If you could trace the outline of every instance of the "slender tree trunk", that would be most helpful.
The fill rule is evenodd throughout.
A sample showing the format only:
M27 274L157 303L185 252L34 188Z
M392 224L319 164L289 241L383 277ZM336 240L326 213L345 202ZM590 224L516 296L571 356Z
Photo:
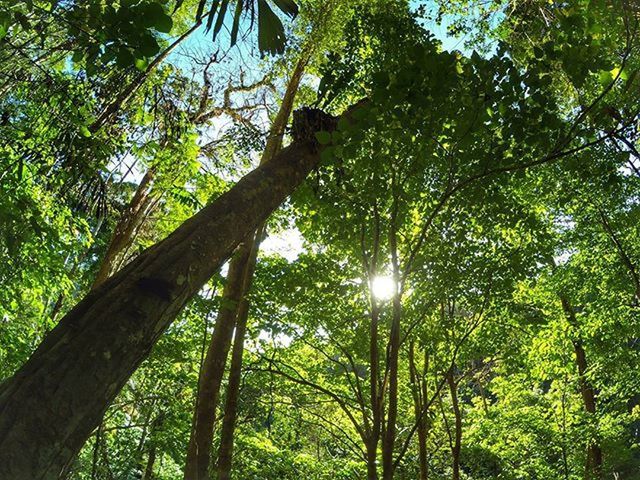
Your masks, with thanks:
M572 340L578 371L578 376L579 386L585 411L595 417L597 408L596 405L596 395L595 390L586 377L586 373L588 366L586 355L582 342L578 339ZM594 439L590 439L587 451L587 458L585 468L585 478L589 480L598 480L602 478L602 473L603 457L602 450L598 442ZM573 307L566 296L562 295L560 297L563 310L570 325L576 328L578 324Z
M106 252L101 262L100 267L92 285L92 290L100 285L121 267L122 258L127 249L131 246L136 233L144 221L148 214L149 208L153 203L152 188L155 174L151 167L143 177L130 203L120 218L115 228Z
M147 455L147 460L142 475L141 480L153 480L153 472L157 456L157 444L155 438L162 427L164 422L165 414L162 410L155 419L151 423L149 427L149 435L142 435L140 440L141 444L140 449L139 448L141 457L144 444L149 445ZM149 418L150 420L153 410L151 408Z
M452 480L460 480L460 460L462 431L462 421L457 392L457 385L454 378L453 369L452 367L447 374L446 379L450 392L455 423L454 435L454 439L451 450L452 450Z
M91 292L60 321L21 369L0 389L0 478L12 480L57 478L97 425L108 405L146 356L167 327L232 252L302 181L319 162L321 148L312 140L313 130L293 128L301 137L270 162L258 168L240 180L236 186L188 220L167 238L148 249L123 269ZM333 129L337 119L306 111L306 116L321 116L322 121L314 120L311 124L325 123L317 128ZM305 112L297 120L304 120Z
M96 431L96 435L94 443L92 458L92 467L91 480L97 480L100 445L102 438L102 422Z
M377 441L375 445L371 440L367 445L366 451L367 459L367 480L378 480L377 461Z
M366 443L367 467L367 480L378 480L377 463L377 451L382 429L382 405L379 385L380 381L379 364L379 325L380 307L372 292L370 287L370 305L371 309L370 316L369 345L369 364L370 402L372 414L372 421L370 437ZM380 236L380 220L377 207L375 204L373 209L374 219L372 253L367 262L363 245L364 262L370 284L374 280L377 273Z
M232 338L236 315L236 308L241 296L246 262L250 253L247 240L241 246L230 262L222 301L211 341L201 369L191 434L188 447L183 478L190 480L204 480L209 478L208 472L213 439L214 422L220 389L225 369L226 360Z
M412 394L414 405L414 413L416 417L418 438L418 454L420 473L420 480L428 480L428 462L426 442L427 440L427 422L423 412L426 395L426 385L424 376L420 380L415 360L415 341L411 341L409 349L409 362L410 378L412 389ZM427 358L425 353L425 363Z
M244 276L249 272L252 277L255 259L252 260L252 251L257 256L258 243L254 245L256 237L253 233L242 249L242 254L234 258L230 264L230 273L234 270L234 277L228 278L227 285L234 296L228 296L226 289L223 298L223 306L227 305L225 315L219 314L211 343L201 370L198 396L184 472L184 480L206 480L208 476L213 439L214 423L220 388L233 333L233 328L238 318L237 311L243 292L244 284L250 285L252 279ZM293 108L294 99L309 58L308 54L304 54L298 62L289 81L280 108L272 125L260 163L262 165L269 163L281 149L283 135ZM228 451L230 459L233 442L231 437L231 446ZM241 369L241 364L236 368Z
M372 299L372 307L370 329L370 344L369 348L370 360L370 400L372 411L372 425L370 438L366 446L368 480L378 480L377 465L377 451L381 433L382 423L382 413L378 389L379 375L378 331L379 315L379 309L375 301Z
M640 276L636 268L636 266L628 254L621 240L613 229L604 211L599 209L600 220L603 228L610 238L617 250L620 257L632 280L634 288L634 294L636 301L640 301Z
M249 309L249 302L248 297L253 279L260 241L265 227L261 227L257 231L252 243L251 252L244 272L243 293L237 310L235 330L226 399L221 431L217 468L218 480L229 480L232 466L233 446L242 371L244 345Z
M145 469L141 480L153 480L153 472L155 464L157 452L157 448L155 444L153 444L149 451Z
M388 401L387 422L383 437L382 459L383 463L383 480L392 480L394 473L394 452L396 433L396 426L398 406L398 367L400 343L401 297L399 286L400 278L399 263L397 253L397 241L395 227L395 212L391 220L389 240L392 260L394 286L395 290L392 301L392 322L389 341L387 369L388 373Z

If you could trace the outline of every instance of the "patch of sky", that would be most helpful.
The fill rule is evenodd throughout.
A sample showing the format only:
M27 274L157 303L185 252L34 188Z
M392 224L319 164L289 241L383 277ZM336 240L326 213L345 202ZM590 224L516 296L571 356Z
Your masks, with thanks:
M421 23L422 27L431 32L437 40L441 42L443 50L451 52L460 51L463 55L468 56L472 54L474 49L470 44L476 32L472 30L462 33L454 33L457 16L452 14L446 14L438 15L438 2L431 0L410 0L410 6L415 11L422 9L423 13ZM472 1L465 7L465 19L468 25L473 25L481 16L486 2L479 1L475 5ZM497 46L494 39L485 38L483 49L485 56L495 53ZM488 19L488 23L495 27L504 18L501 9L496 9Z

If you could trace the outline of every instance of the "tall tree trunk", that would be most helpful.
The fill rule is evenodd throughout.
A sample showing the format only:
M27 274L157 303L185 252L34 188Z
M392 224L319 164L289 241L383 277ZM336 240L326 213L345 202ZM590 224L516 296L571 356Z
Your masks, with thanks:
M596 411L596 395L595 390L586 377L586 373L588 365L584 348L580 339L574 338L572 342L574 350L578 372L578 380L584 408L590 415L595 417ZM590 480L594 479L598 480L602 478L602 473L603 457L602 450L596 439L590 439L587 449L587 458L585 468L585 479ZM573 307L566 296L562 295L560 297L563 310L568 322L572 327L577 328L577 321Z
M201 370L198 395L184 472L184 480L204 480L208 478L215 417L221 383L233 333L233 328L238 318L237 311L240 301L243 296L243 287L246 282L251 283L251 278L245 278L245 273L251 272L252 277L255 260L252 256L253 250L257 252L258 244L255 244L255 233L248 238L242 249L242 254L231 260L227 285L230 290L228 295L226 288L223 297L223 308L227 309L223 316L221 311L218 318L211 343ZM281 149L283 135L293 108L294 99L299 87L309 56L305 53L298 62L288 83L280 108L272 125L260 163L262 165L269 163ZM234 277L229 276L234 270Z
M370 394L369 398L372 414L372 422L370 435L366 443L367 471L367 480L378 480L377 463L377 452L381 434L383 418L382 413L382 404L380 391L379 352L379 325L380 307L375 297L371 291L371 284L377 275L380 238L380 219L378 210L375 204L373 210L374 223L373 228L373 242L371 255L368 260L363 246L364 265L370 285L370 318L369 341L369 372Z
M165 412L161 411L149 426L149 435L142 434L140 441L141 445L139 449L141 457L142 455L142 451L145 444L150 446L148 447L147 460L142 475L141 480L152 480L154 475L153 472L157 456L157 442L156 437L163 425L165 417ZM149 421L153 411L152 409L149 416Z
M234 437L241 380L244 345L249 309L249 302L248 297L253 279L260 241L265 227L261 227L257 231L252 243L252 249L245 269L243 287L243 293L237 309L235 330L225 406L220 437L220 444L218 452L217 474L218 480L229 480L231 471Z
M154 344L192 296L199 290L239 244L295 189L319 162L321 148L312 139L313 132L308 127L295 129L302 137L285 149L272 161L258 168L243 178L230 190L184 223L167 238L148 249L123 269L91 292L60 321L21 369L0 389L0 477L9 480L57 478L97 425L107 407L142 361L146 358ZM305 110L307 116L320 116L323 121L314 120L311 124L326 123L316 128L333 129L337 119ZM299 120L306 116L301 112Z
M370 436L366 445L367 461L367 480L378 480L377 465L377 453L382 427L382 412L380 398L378 390L379 374L378 332L379 314L379 307L372 297L372 305L370 329L370 344L369 348L370 360L370 400L372 412L372 426Z
M199 385L184 472L184 479L209 479L208 471L213 438L213 433L216 410L227 357L233 333L233 329L235 322L237 305L241 297L246 262L250 253L248 241L244 241L230 262L224 291L213 334L199 375Z
M141 480L153 480L153 474L157 453L157 447L154 443L149 450L148 457L143 475Z
M455 424L453 444L451 448L452 452L452 480L460 480L460 458L461 450L462 428L462 420L457 391L457 385L454 376L452 367L447 374L446 379L450 392Z
M388 406L386 428L383 434L382 454L383 466L383 480L392 480L394 475L394 452L396 433L396 426L398 406L398 369L400 342L401 296L399 285L400 281L400 270L398 256L395 220L398 206L394 205L391 221L389 239L393 272L394 292L392 303L392 320L387 359L388 387Z
M377 441L375 445L371 439L366 446L367 464L367 480L378 480L377 461Z
M427 442L427 420L423 411L426 399L426 380L424 374L421 380L415 361L415 341L411 341L409 349L409 362L410 380L412 388L412 394L414 406L414 412L417 424L418 442L418 454L420 474L420 480L428 480L428 462L426 440ZM425 353L425 363L424 370L426 373L427 367L427 356Z

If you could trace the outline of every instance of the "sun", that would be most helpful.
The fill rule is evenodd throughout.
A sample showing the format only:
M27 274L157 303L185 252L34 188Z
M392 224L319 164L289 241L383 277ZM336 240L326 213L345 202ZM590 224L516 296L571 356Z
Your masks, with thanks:
M379 300L388 300L393 297L395 291L395 287L393 278L389 276L375 276L371 282L371 291L374 297Z

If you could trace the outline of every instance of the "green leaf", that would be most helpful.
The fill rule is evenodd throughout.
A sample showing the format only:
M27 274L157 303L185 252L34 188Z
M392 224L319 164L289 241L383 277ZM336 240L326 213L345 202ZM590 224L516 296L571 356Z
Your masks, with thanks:
M222 27L226 14L229 2L229 0L222 0L216 22L213 32L213 40L215 40Z
M173 21L171 17L165 13L163 6L159 3L154 2L154 3L145 4L143 17L141 20L142 25L149 28L153 28L162 33L169 33L173 26Z
M331 161L334 157L334 148L332 147L325 147L320 154L321 163L322 162L327 162Z
M24 14L20 12L16 12L14 16L15 16L15 19L19 22L21 26L24 31L27 31L31 29L31 26L29 20Z
M146 33L142 37L140 41L138 50L146 57L153 57L159 52L160 48L158 44L156 39L150 34ZM131 59L130 64L133 64L133 59Z
M324 145L331 143L331 133L326 131L319 131L315 133L315 137L319 144Z
M73 55L72 57L72 61L75 63L81 62L83 60L84 56L84 51L80 50L76 50Z
M200 21L204 12L204 9L208 1L209 0L200 0L200 1L197 8L196 15L196 21ZM178 1L181 5L182 1L182 0ZM178 4L176 8L180 7L179 6Z
M206 31L207 32L209 32L213 24L213 22L216 17L216 13L218 9L219 0L214 0L211 7L209 16L207 20ZM239 0L237 1L241 1L243 0ZM202 0L205 1L206 3L206 0Z
M606 86L613 81L613 77L611 72L609 71L600 71L598 75L598 80L601 85Z
M271 9L265 0L258 0L258 45L259 49L262 54L268 53L274 55L284 53L286 39L283 25L280 20Z
M617 79L615 78L620 78L621 80L626 81L629 77L629 76L626 69L622 69L622 70L618 67L615 68L610 71L612 78Z
M134 64L137 69L141 71L145 71L149 64L149 63L146 59L142 58L136 58Z
M350 125L349 121L342 117L338 120L337 126L337 130L342 132L346 132L350 129Z
M389 74L385 71L380 71L373 74L372 78L376 85L377 85L381 87L386 87L389 83L390 79Z
M181 7L184 2L184 0L176 0L175 5L173 10L173 14L174 13Z
M236 45L239 28L240 21L242 14L243 1L236 1L236 8L234 14L233 23L230 36L230 42L231 46Z
M173 21L171 17L165 14L164 14L158 18L155 23L155 28L160 32L165 33L169 33L172 29L173 25Z
M0 12L0 40L6 36L11 25L11 19L12 21L11 15L7 12Z
M91 132L90 131L86 125L82 125L79 130L80 134L84 137L87 138L92 136Z
M297 4L292 0L272 0L281 11L292 18L295 18L299 12Z
M116 64L120 67L124 68L128 67L132 65L134 61L133 55L127 48L121 47L118 51L116 55Z

